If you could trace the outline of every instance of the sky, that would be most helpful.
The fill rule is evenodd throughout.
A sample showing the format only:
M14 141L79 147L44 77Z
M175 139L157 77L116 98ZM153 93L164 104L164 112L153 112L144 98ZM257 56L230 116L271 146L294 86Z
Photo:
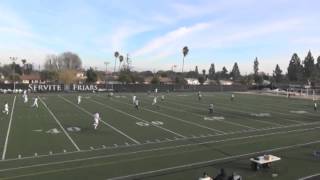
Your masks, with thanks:
M200 70L209 68L211 63L215 64L217 70L221 70L224 65L230 71L235 61L239 66L241 74L252 73L254 57L258 57L260 70L271 74L277 63L285 73L292 54L296 52L302 60L310 49L316 59L320 54L320 1L315 0L173 0L70 0L0 0L0 64L10 63L9 57L14 56L20 59L25 59L36 66L43 65L47 55L70 51L78 54L82 60L85 68L92 67L102 70L106 68L104 62L109 62L108 71L114 70L114 52L118 51L125 56L129 53L132 63L133 69L138 71L147 70L155 71L172 69L173 65L176 65L175 71L181 71L182 57L182 47L189 46L189 53L185 59L185 70L193 70L197 64Z

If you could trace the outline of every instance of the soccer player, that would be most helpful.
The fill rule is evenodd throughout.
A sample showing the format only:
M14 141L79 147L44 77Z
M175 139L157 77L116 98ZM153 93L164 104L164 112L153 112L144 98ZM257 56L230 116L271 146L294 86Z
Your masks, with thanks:
M139 101L140 100L136 99L134 104L136 109L139 110Z
M27 95L27 91L25 89L23 92L23 96L22 97L26 96Z
M34 100L34 102L32 106L33 107L39 108L38 107L38 98L37 96Z
M164 101L165 97L163 94L161 97L161 101Z
M202 99L202 95L200 91L198 93L198 100L200 101Z
M209 107L209 114L213 114L214 108L213 104L210 104Z
M158 89L156 87L154 91L156 95L158 93Z
M28 103L28 95L26 93L24 96L23 94L24 102L24 103Z
M214 180L205 172L204 171L202 178L201 176L198 180Z
M152 104L153 105L155 105L157 102L157 97L154 97Z
M77 98L78 102L78 106L81 102L82 97L80 95L79 94Z
M234 101L235 95L233 93L231 96L231 101Z
M317 111L317 102L314 102L314 111Z
M135 94L132 98L132 103L135 104L136 98Z
M2 112L7 115L9 114L9 107L8 102L5 102L4 106L4 110Z
M93 125L95 130L96 130L99 124L99 120L100 122L101 120L100 116L98 112L97 111L94 115L94 121Z

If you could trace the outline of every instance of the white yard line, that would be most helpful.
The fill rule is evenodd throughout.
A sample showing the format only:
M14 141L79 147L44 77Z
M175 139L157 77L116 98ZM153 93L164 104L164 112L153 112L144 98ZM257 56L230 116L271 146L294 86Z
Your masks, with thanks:
M141 144L140 142L126 134L120 130L102 120L99 121L101 122L115 131L120 134L127 138L133 142L137 144ZM65 98L59 95L60 98L69 103L73 105L80 110L85 113L92 117L93 117L93 114L76 104Z
M320 176L320 173L316 174L315 174L305 177L300 178L297 180L309 180L307 179L313 178L319 176Z
M277 126L284 126L284 125L272 122L271 122L260 120L255 119L251 118L244 118L251 121L255 121L266 124ZM171 103L183 106L190 108L200 110L204 110L200 108L195 108L195 107L179 103L181 102L179 101L178 103L175 99L174 101L176 102L168 102ZM218 108L223 109L230 110L228 111L235 112L240 112L246 114L250 115L249 114L249 112L242 111L240 110L231 110L227 108L224 108L219 106ZM196 104L204 106L204 104L197 103L193 103L191 104ZM217 112L220 114L225 114L227 113ZM235 115L228 114L228 115L233 116Z
M167 102L170 103L186 107L199 110L204 110L202 108L198 108L191 106L175 102ZM238 123L234 123L238 125L238 126L242 126L250 129L258 129L250 126L249 126ZM225 122L225 123L230 121L222 121L220 122ZM224 113L217 112L217 113L222 114ZM252 119L245 118L245 119L252 120Z
M136 151L119 153L113 154L96 156L85 158L81 158L70 160L61 161L55 162L43 163L23 166L3 169L0 169L0 172L5 172L24 169L40 167L46 166L63 164L68 163L79 162L91 160L107 158L123 156L133 155L141 153L145 153L159 151L175 149L201 145L206 144L211 144L224 142L240 140L261 137L276 135L281 134L286 134L294 132L301 132L319 129L320 127L314 127L314 128L286 131L278 132L266 134L257 135L242 137L231 138L222 140L216 140L196 143L192 143L181 145L171 146L156 148L140 150ZM261 151L249 153L241 155L230 156L223 158L222 159L228 158L226 159L228 159L236 157L240 157L246 155L250 155L264 153L279 150L287 149L297 147L320 143L320 139L316 141L312 141L307 143L284 146L277 148L269 149ZM208 162L222 161L219 159L215 159L210 161Z
M298 123L300 124L305 122L293 120L285 118L280 117L276 117L285 121L296 122L294 123ZM228 108L233 108L229 106L224 104L218 103L216 104L220 106L218 107L222 109L231 110ZM267 108L272 111L272 113L284 115L293 115L289 113L284 113L276 111L272 108ZM237 112L247 113L251 113L250 112L239 110L237 110ZM205 105L206 104L196 103L197 104L201 105ZM300 116L296 114L294 114L297 116ZM264 103L263 105L265 105ZM248 109L247 107L246 109ZM310 119L309 117L308 119ZM273 106L274 108L274 105ZM222 106L224 107L221 107Z
M217 133L217 132L221 134L225 134L227 132L225 132L215 129L205 126L199 124L184 120L180 118L176 117L166 114L154 111L150 109L146 108L140 108L150 112L164 116L169 118L172 119L188 124L199 127L210 130ZM131 104L122 102L121 101L111 100L115 102L116 102L130 106L131 106Z
M9 137L10 132L11 128L12 121L13 117L14 108L15 106L16 96L15 96L13 101L12 108L11 112L10 117L9 123L6 136L5 142L2 155L2 160L4 160L6 156L7 149Z
M204 118L205 116L201 114L195 113L189 111L183 110L179 110L175 108L171 107L172 108L169 108L165 106L161 106L161 108L163 108L174 111L179 112L189 113L198 117ZM228 124L230 124L234 126L238 126L247 128L257 130L257 128L255 128L248 126L238 123L228 121L224 120L216 120L214 121L222 122Z
M54 114L49 108L45 102L39 97L39 99L42 103L44 106L48 111L60 127L64 133L73 145L77 151L80 151L80 148L79 147L75 142L64 128L60 122Z
M237 134L241 135L242 134L258 132L273 130L288 128L296 127L298 128L304 126L313 125L315 126L320 124L320 122L314 122L312 123L296 124L285 126L279 127L275 127L263 128L255 130L244 130L229 132L225 134L217 134L207 137L201 137L195 138L198 139L202 139L220 136L232 135ZM32 159L42 157L53 156L57 156L69 154L80 153L84 153L94 151L96 151L107 150L103 148L99 148L101 149L97 149L91 150L93 149L77 151L62 153L57 153L50 155L51 154L39 155L38 157L30 156L18 158L14 158L2 160L0 160L0 162L6 162L19 160L28 159ZM157 142L151 144L161 144L170 142L183 141L187 141L191 139L195 139L194 137L190 137L192 138L187 138L174 140ZM134 145L137 146L141 146L150 145L150 143L141 143L141 144ZM292 131L311 130L315 128L313 128L309 129L298 129ZM119 146L118 148L128 148L128 146L122 146L124 147ZM134 146L129 146L129 148L134 147ZM316 128L320 128L320 127L314 127ZM280 133L282 132L280 131L279 131Z
M154 113L157 114L173 119L178 121L183 122L187 124L193 125L199 127L210 130L214 132L217 132L221 134L226 134L226 132L212 128L211 128L207 126L202 125L192 122L186 120L173 116L159 112L151 110L152 109L143 108L146 110Z
M99 104L103 106L113 110L114 111L118 112L131 117L138 120L142 121L146 123L148 123L153 126L154 126L163 130L171 133L183 138L185 138L187 137L178 133L163 127L153 124L148 121L133 115L116 108L114 108L110 106L103 103L99 102L95 100L90 99L90 101L95 102L97 104Z
M279 107L277 108L282 108L282 107L276 104L265 103L263 104L265 108L265 106L267 106L271 107L268 109L274 110L272 109ZM276 110L276 114L277 113L285 115L294 115L298 116L300 115L287 113L281 112L277 112ZM270 96L263 94L250 94L248 95L253 95L266 97L270 97ZM295 107L291 107L288 109L284 109L289 111L290 109L301 110L301 109ZM319 115L311 113L308 115L316 116L314 117L319 117ZM314 111L313 110L312 103L311 102L310 110ZM300 100L302 99L296 98L294 99L296 100ZM286 99L288 98L284 97L282 97ZM310 119L309 117L308 119ZM275 107L276 106L278 107Z
M139 173L116 177L106 179L108 180L112 180L131 179L136 178L140 176L144 176L157 173L163 173L163 172L175 170L183 168L188 168L196 166L200 166L202 165L215 163L220 161L224 161L234 159L243 158L248 156L252 156L257 154L268 153L276 151L285 150L290 149L297 148L314 144L320 143L319 139L318 141L313 141L305 143L297 144L286 146L284 146L276 148L268 149L261 151L252 152L244 154L229 156L212 160L199 162L186 164L177 166L150 171L143 172Z
M320 123L320 122L312 122L314 123L297 124L280 127L277 127L263 128L255 130L239 131L230 132L225 134L219 134L213 135L209 137L195 138L198 139L203 139L213 137L230 135L239 134L243 134L256 132L260 132L264 131L281 129L294 127L298 127L312 125L319 125ZM57 153L50 155L51 154L44 155L40 155L37 157L32 156L19 158L14 158L10 159L0 160L0 162L7 162L21 160L38 158L42 157L66 155L69 154L83 153L95 151L107 150L108 149L100 148L101 149L97 149L91 150L93 149L77 151L62 153ZM307 131L316 129L320 129L320 126L317 126L313 128L298 129L287 131L282 131L270 133L262 134L263 136L268 135L272 135L277 133L281 134L285 134L282 132L288 132L286 133L292 132ZM191 138L177 139L179 140L164 141L153 143L151 144L160 144L181 141L187 141L191 139L196 139L192 137ZM150 143L143 143L139 144L134 146L140 146L150 145ZM117 148L128 148L128 146L119 147ZM248 137L250 136L248 136L243 136L239 138ZM262 136L260 135L252 135L255 136ZM203 141L206 142L212 142L210 141ZM129 146L129 148L133 147L133 146ZM224 141L226 140L221 140Z

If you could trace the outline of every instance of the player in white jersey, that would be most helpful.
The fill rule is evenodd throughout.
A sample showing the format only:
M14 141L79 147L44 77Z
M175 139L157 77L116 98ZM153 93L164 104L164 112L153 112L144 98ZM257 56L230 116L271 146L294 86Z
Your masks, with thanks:
M79 94L77 98L78 104L78 106L81 102L82 97L80 95Z
M161 101L164 101L165 100L165 96L163 94L161 97Z
M210 104L209 107L209 114L213 114L214 108L213 104Z
M94 114L94 121L93 125L95 130L96 130L99 124L99 122L101 119L99 113L98 112Z
M203 176L198 179L199 180L213 180L205 171L203 175ZM232 179L233 179L233 178L232 177Z
M27 94L23 96L24 100L24 103L28 103L28 95Z
M33 107L39 108L38 107L38 100L37 96L34 100L34 102L32 106Z
M157 97L154 97L152 104L153 105L155 105L157 102Z
M22 97L26 96L27 95L27 91L25 89L23 92L23 96Z
M2 112L7 115L9 114L9 107L8 102L5 102L4 106L4 110Z
M198 93L198 100L200 101L202 99L202 95L200 91Z
M314 111L317 111L317 102L314 102Z
M132 103L135 104L136 98L135 94L132 98Z
M234 101L235 95L233 93L231 96L231 101Z
M158 89L156 87L154 91L156 95L158 93Z

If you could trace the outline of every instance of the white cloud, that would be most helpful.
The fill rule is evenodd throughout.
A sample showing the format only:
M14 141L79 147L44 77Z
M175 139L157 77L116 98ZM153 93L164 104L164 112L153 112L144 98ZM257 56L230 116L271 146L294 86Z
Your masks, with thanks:
M189 27L181 27L177 29L167 33L165 35L155 38L148 43L144 46L133 53L134 58L135 57L139 56L143 56L154 52L171 44L171 43L175 43L180 40L187 37L189 35L193 33L207 29L211 25L208 23L199 23ZM165 53L169 55L171 53Z
M251 42L253 38L264 38L264 36L275 33L280 33L289 31L293 28L303 24L303 20L301 19L292 18L292 19L279 20L257 24L253 24L243 27L243 25L228 24L228 22L216 22L198 23L188 27L182 27L164 34L163 36L157 37L151 40L141 48L137 50L133 53L133 57L139 59L136 65L146 66L150 66L150 63L155 64L159 63L160 67L164 67L163 61L167 61L169 59L177 59L171 64L178 63L181 51L179 51L184 45L188 45L191 51L190 57L192 60L192 52L203 51L203 50L210 51L210 49L226 48L236 46L242 46L246 43ZM197 61L197 64L201 64L207 60L202 61ZM248 67L242 68L249 72Z
M109 50L116 51L121 51L119 52L125 51L125 48L127 44L128 39L137 35L141 33L149 31L153 27L149 26L135 23L124 23L119 25L113 30L104 35L100 35L94 42L96 44L104 51L111 51Z

